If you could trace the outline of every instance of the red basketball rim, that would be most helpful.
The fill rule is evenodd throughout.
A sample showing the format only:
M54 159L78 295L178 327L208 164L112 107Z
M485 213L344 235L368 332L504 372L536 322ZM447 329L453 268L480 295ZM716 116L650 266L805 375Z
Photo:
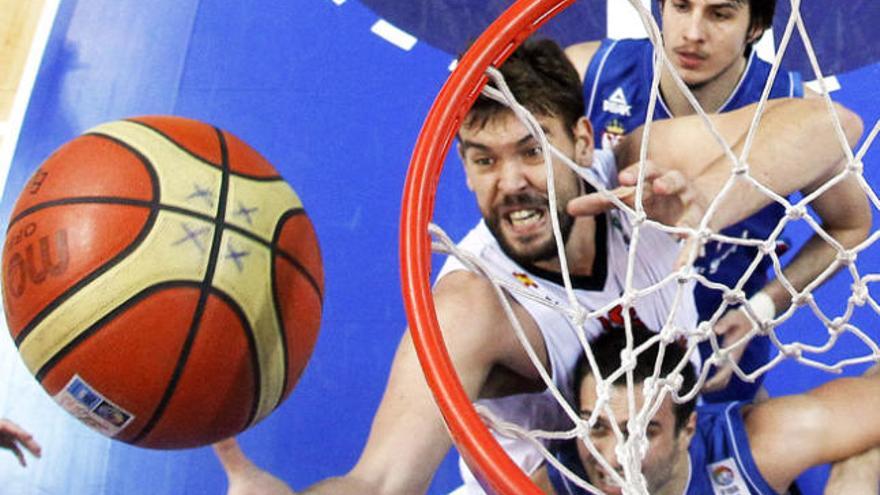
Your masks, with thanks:
M497 67L538 28L569 5L575 0L520 0L505 11L476 41L463 57L440 91L426 119L415 147L404 187L401 218L400 256L403 297L414 344L426 378L460 453L488 492L509 495L542 493L513 462L495 440L478 415L463 389L448 354L438 323L432 297L430 279L431 241L427 226L433 216L436 188L445 158L462 121L487 81L485 72L490 65Z

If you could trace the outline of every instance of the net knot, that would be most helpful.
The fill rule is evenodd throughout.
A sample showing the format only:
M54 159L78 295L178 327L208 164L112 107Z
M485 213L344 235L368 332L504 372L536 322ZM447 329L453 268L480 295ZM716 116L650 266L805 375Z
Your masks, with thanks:
M745 161L741 161L734 166L731 171L732 175L741 177L747 175L749 168L749 164Z
M857 257L857 252L850 250L839 250L836 256L836 260L841 264L845 266L851 266L855 261Z
M648 219L647 214L643 211L636 211L632 216L631 220L633 227L639 227L643 225Z
M857 161L853 160L853 161L847 163L846 170L848 172L858 174L862 174L864 169L864 165L862 161Z
M812 293L799 293L791 298L792 304L798 307L806 305L813 301L814 297L813 297Z
M803 349L799 346L795 344L790 345L784 345L781 347L781 351L787 358L791 358L800 359L803 353Z
M768 239L761 243L758 249L759 249L760 253L764 255L768 255L776 252L777 248L777 243L775 239Z
M867 286L860 280L852 284L851 288L852 292L849 301L858 306L862 306L866 303L869 296L869 291Z
M843 317L836 317L828 323L828 327L829 335L835 335L841 333L844 329L847 322Z
M740 289L732 289L724 292L723 299L725 303L732 304L743 304L746 300L746 296L745 292Z
M786 213L786 217L790 220L799 220L806 216L807 212L806 207L802 205L795 205L787 209Z
M698 324L696 331L696 336L700 341L704 341L714 334L713 325L715 321L703 321Z

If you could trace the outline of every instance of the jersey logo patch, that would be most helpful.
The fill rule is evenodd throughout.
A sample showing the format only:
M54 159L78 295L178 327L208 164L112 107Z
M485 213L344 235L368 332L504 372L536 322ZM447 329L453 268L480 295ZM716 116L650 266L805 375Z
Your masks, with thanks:
M750 493L740 472L738 467L732 458L728 458L718 462L710 464L707 467L714 495L749 495Z
M520 272L515 272L511 275L518 281L528 288L539 288L538 284L531 279L527 274Z
M618 87L609 97L603 101L603 111L610 112L618 115L627 116L627 117L631 115L631 107L628 102L622 87Z
M613 119L607 123L607 124L602 135L602 147L607 150L611 150L618 145L625 133L625 129L621 122L617 119Z

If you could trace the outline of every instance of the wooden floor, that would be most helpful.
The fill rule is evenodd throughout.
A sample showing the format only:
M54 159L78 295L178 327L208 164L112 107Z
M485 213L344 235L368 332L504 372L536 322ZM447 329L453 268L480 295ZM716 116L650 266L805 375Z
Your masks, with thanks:
M47 0L0 0L0 148L7 134L15 97L21 86L21 79L41 13Z

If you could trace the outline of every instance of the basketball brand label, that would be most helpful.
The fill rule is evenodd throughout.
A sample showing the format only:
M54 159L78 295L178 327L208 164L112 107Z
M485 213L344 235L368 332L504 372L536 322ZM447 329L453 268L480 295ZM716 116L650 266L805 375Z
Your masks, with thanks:
M48 175L48 172L46 172L40 167L35 173L28 185L28 192L33 195L38 193L40 189Z
M749 495L750 493L740 472L738 467L732 458L728 458L721 461L707 465L707 467L715 495Z
M115 436L129 424L135 418L132 414L108 400L76 374L58 394L52 397L59 405L88 426L107 436Z
M67 232L64 228L55 231L51 239L45 235L33 237L37 228L35 224L30 223L12 233L9 242L9 246L16 246L24 240L30 241L22 248L16 249L10 256L4 272L4 281L10 295L17 297L21 296L26 290L28 283L38 285L42 283L50 276L59 276L65 272L69 264L69 254Z

